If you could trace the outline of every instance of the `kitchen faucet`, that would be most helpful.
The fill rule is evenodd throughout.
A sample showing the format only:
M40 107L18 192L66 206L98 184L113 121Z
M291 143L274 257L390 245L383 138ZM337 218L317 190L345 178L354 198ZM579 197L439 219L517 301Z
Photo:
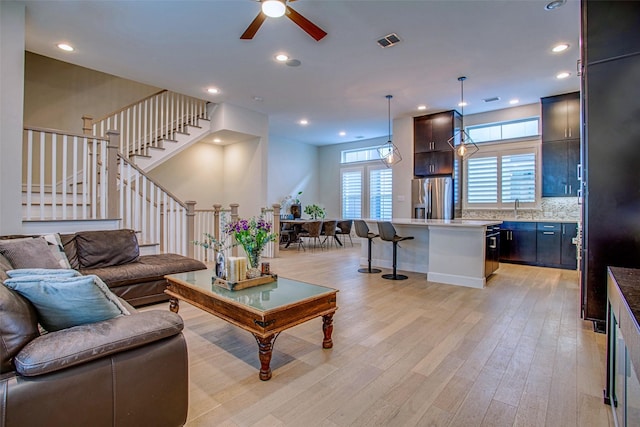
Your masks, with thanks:
M518 209L520 205L520 202L518 198L516 198L514 202L514 218L517 219L518 217Z

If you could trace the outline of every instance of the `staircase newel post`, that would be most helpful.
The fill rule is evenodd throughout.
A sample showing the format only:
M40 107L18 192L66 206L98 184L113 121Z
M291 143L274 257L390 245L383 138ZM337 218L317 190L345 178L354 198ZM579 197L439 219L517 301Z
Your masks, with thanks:
M93 135L93 117L88 115L83 115L82 117L83 123L83 127L82 127L84 136L85 135Z
M273 255L276 259L279 255L279 251L280 231L281 228L280 223L280 211L281 205L277 203L272 204L273 210L273 232L277 233L276 239L274 242L274 246Z
M187 220L187 256L193 259L194 255L194 246L192 243L195 239L195 209L196 201L184 201L187 208L186 218Z
M119 200L117 188L118 164L118 158L117 160L120 138L120 132L116 130L108 130L107 133L108 142L107 149L107 187L106 191L107 197L107 214L109 219L114 219L119 217Z
M238 218L238 210L239 204L235 203L231 203L233 204L230 204L231 212L231 222L233 223L237 222ZM238 257L238 249L237 245L233 247L232 252L232 256ZM238 242L233 242L236 243Z

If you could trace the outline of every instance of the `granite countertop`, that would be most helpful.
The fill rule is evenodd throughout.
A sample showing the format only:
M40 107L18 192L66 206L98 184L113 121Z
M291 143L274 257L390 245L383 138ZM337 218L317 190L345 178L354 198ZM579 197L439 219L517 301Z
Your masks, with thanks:
M609 267L615 278L618 287L636 321L636 329L640 329L639 324L640 326L640 269L616 267Z
M423 219L401 218L393 218L390 222L396 225L405 225L431 227L459 227L476 228L485 227L491 225L498 225L502 223L502 220L486 220L464 219L440 220L442 219ZM379 220L373 220L369 219L368 222L376 222Z

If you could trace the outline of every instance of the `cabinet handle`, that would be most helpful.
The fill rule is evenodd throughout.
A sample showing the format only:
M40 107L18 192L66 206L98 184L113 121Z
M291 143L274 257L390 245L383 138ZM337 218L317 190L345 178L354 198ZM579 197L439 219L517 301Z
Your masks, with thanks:
M556 232L548 231L544 231L543 234L548 235L554 235L555 233Z
M570 138L572 136L572 132L570 127L568 130L569 136Z
M564 188L564 193L567 194L567 186L565 183Z
M552 225L543 225L543 228L554 228L554 226Z
M569 190L568 194L571 194L572 192L572 185L569 185Z
M581 164L577 164L576 169L576 176L578 181L582 181L582 166Z
M490 242L491 242L489 246L490 249L496 249L497 247L497 241L496 237L490 237Z
M565 228L565 224L562 224L562 234L565 235L566 233Z

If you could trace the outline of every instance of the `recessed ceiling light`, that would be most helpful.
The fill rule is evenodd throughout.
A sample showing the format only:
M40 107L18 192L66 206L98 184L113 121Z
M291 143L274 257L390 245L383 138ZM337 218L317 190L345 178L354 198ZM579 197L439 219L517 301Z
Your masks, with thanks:
M556 45L552 48L552 52L556 53L561 52L569 48L569 44L564 43Z
M219 143L223 141L219 138L214 138L213 141L215 143Z
M289 56L285 54L277 54L275 57L276 60L280 62L285 62L289 60Z
M301 119L299 122L300 125L306 125L308 124L308 120L304 119Z
M426 110L427 106L426 108L426 105L420 105L416 108L419 110Z
M339 136L346 136L346 132L344 131L340 131L339 134Z
M214 87L212 87L207 89L207 92L211 94L217 94L219 93L219 89Z
M519 103L519 99L511 99L509 102L509 104L514 105Z
M458 106L463 107L468 105L468 103L463 101L463 102L458 103Z
M61 43L57 45L58 48L65 51L69 52L74 51L74 48L70 45L65 43Z
M570 76L571 74L568 72L562 72L556 75L557 80L558 79L564 79Z
M545 10L553 10L558 8L562 6L566 3L566 0L552 0L552 1L546 4L545 6Z

